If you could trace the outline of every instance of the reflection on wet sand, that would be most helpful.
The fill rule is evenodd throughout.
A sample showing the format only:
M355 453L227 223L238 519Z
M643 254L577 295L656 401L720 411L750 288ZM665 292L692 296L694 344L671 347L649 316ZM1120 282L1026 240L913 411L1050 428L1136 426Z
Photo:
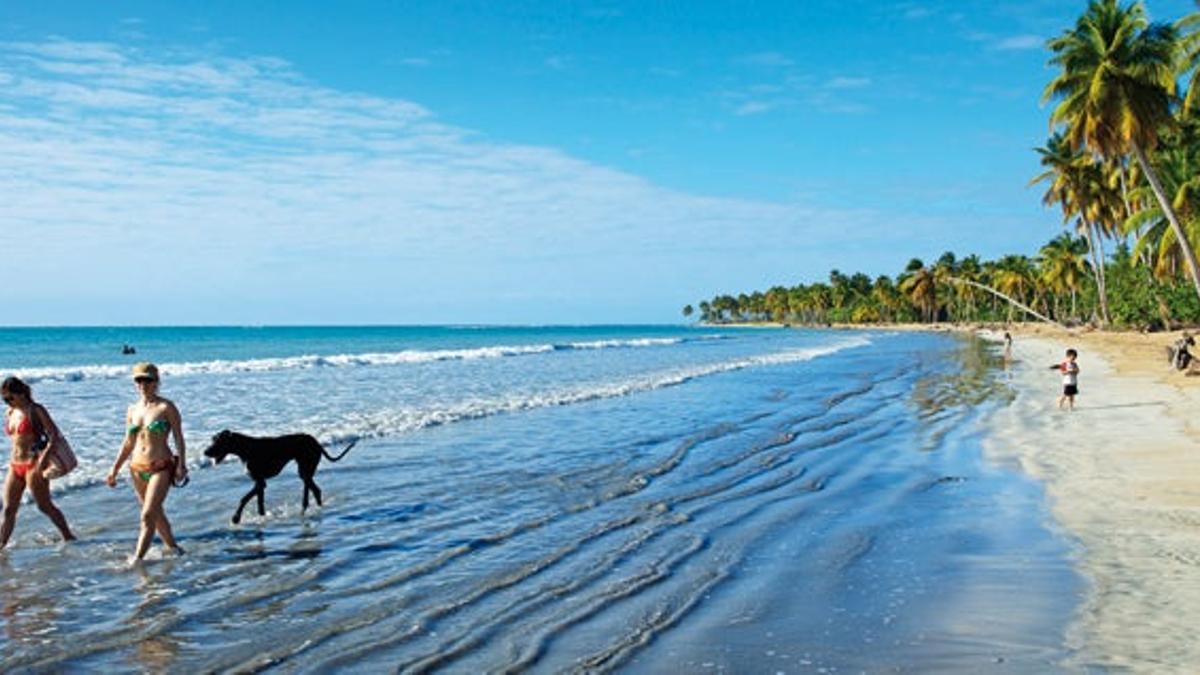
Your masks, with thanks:
M913 385L912 400L920 412L922 418L936 417L941 413L951 409L978 406L986 402L1009 403L1013 400L1014 392L999 375L1005 367L1002 357L996 353L995 346L975 336L962 336L957 346L940 353L944 360L932 368L929 374L918 379Z
M126 621L129 631L145 637L137 641L135 649L128 653L127 657L131 664L145 671L162 672L169 670L176 661L180 650L180 641L169 632L169 628L179 623L181 617L179 611L171 601L183 592L171 584L172 579L176 579L174 560L169 560L151 570L144 565L137 565L133 568L140 578L134 589L142 596Z
M53 641L58 627L59 612L53 598L40 593L37 588L26 585L22 586L17 578L12 576L12 571L7 564L2 564L0 570L6 580L0 588L0 614L3 618L5 637L13 644L37 645Z

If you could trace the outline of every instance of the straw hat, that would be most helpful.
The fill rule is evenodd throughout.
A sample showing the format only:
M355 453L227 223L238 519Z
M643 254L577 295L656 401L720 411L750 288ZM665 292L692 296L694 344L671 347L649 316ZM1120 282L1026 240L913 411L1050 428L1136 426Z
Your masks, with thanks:
M158 381L159 377L158 369L153 363L143 362L133 366L132 373L133 380L136 380L144 378Z

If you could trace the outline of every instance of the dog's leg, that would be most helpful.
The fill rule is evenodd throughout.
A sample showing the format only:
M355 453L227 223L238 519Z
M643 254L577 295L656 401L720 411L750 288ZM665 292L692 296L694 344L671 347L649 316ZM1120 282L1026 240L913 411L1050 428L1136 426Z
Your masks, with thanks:
M303 513L307 509L309 502L309 487L308 482L306 479L303 483L302 511Z
M264 502L266 482L265 480L257 482L257 492L258 493L257 500L258 512L260 516L265 516L265 507Z
M321 491L312 478L310 477L305 479L306 487L306 491L311 491L319 507L324 505L322 503Z
M237 509L232 519L232 524L238 524L240 521L242 513L244 508L251 498L260 491L260 483L256 482L255 487L250 490L241 500Z

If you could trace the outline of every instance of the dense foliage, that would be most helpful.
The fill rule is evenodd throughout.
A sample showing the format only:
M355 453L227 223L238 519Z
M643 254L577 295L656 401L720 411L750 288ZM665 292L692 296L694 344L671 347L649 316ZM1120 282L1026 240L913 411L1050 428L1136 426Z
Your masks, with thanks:
M1036 149L1042 170L1030 182L1045 186L1044 203L1061 211L1065 232L1046 243L1035 256L1013 254L991 261L945 253L933 265L914 258L895 279L832 271L827 281L737 295L720 295L698 304L699 319L706 322L755 321L830 323L1032 320L1037 315L1062 322L1149 328L1200 323L1200 267L1193 249L1200 238L1200 54L1200 11L1172 24L1149 22L1143 2L1122 5L1118 0L1091 0L1075 24L1047 43L1055 73L1042 98L1053 105L1050 116L1051 135L1044 147ZM697 311L688 304L685 317Z

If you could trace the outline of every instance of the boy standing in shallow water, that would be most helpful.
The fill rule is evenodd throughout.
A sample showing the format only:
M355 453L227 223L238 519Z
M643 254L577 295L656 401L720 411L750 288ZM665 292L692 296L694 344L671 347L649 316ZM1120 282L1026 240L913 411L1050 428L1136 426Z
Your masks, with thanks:
M1058 369L1062 375L1063 393L1058 400L1058 409L1063 409L1065 402L1070 410L1074 410L1074 400L1078 392L1077 380L1080 369L1076 361L1078 352L1074 349L1066 349L1066 359L1060 363L1050 367L1052 369Z

